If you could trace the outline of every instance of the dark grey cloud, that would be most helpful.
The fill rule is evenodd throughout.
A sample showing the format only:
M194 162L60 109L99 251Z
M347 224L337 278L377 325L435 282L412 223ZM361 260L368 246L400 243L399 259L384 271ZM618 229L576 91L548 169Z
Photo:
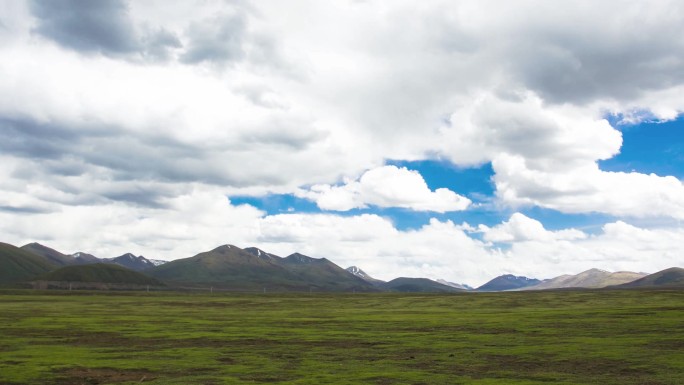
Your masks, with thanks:
M38 26L34 29L39 35L54 41L63 46L77 51L88 52L97 52L107 55L124 55L140 50L140 45L135 35L133 25L128 13L127 4L122 0L32 0L31 5L31 11L38 20Z
M193 64L205 62L216 63L224 63L241 60L245 55L245 48L244 43L247 25L246 16L242 13L221 16L212 19L194 23L189 27L185 34L188 40L186 52L180 58L181 62L188 64Z
M188 183L203 183L213 185L248 186L253 184L252 173L225 167L224 161L264 162L254 158L242 148L231 148L219 145L201 146L182 143L162 134L133 134L117 127L105 125L97 126L90 122L91 126L78 125L70 126L49 122L40 122L30 118L16 118L0 117L0 153L22 160L14 166L10 175L14 180L35 181L50 187L34 198L47 202L74 205L90 205L113 201L153 208L164 208L168 199L178 195ZM6 206L5 211L21 209ZM282 141L289 142L292 138L282 137ZM275 143L279 147L288 143ZM51 188L59 194L50 193ZM285 181L278 179L278 184ZM308 140L305 134L302 139Z
M59 158L78 140L80 135L73 131L66 129L62 126L49 123L41 123L29 118L12 118L0 117L0 152L34 159L52 159Z
M163 201L177 192L152 186L179 177L168 171L174 169L175 157L182 155L189 156L191 150L164 138L157 142L152 138L146 143L143 138L134 138L114 127L92 127L88 130L75 130L59 124L38 122L30 118L0 118L0 153L25 160L13 170L12 178L40 181L63 193L56 196L45 195L39 198L44 201L67 204L85 205L101 203L105 200L122 201L155 208L164 207ZM43 212L37 209L6 206L0 209L5 211L22 212ZM192 173L188 172L184 181L192 180Z
M129 14L128 2L124 0L32 0L30 9L38 22L34 32L67 48L78 52L133 59L140 59L152 61L164 61L172 59L172 51L182 47L182 43L176 34L164 28L148 29L139 33Z
M37 207L21 206L16 206L0 205L0 212L6 212L16 214L40 214L53 212L54 211L44 208Z
M635 40L633 44L617 43L609 47L604 47L593 45L579 39L561 39L553 41L537 41L531 45L525 44L515 53L517 57L513 62L513 73L528 87L539 93L545 100L556 103L585 103L600 98L614 98L620 100L637 98L647 91L667 88L684 82L684 42L678 37L669 40L666 45L655 41L642 42ZM684 29L675 35L684 34Z
M313 144L326 138L326 133L309 129L303 122L300 127L293 123L289 124L273 122L271 126L265 129L259 131L243 134L240 138L239 142L249 146L258 146L263 148L265 146L275 146L294 151L303 150Z
M101 196L113 201L129 203L144 207L155 208L168 208L168 205L164 202L165 198L169 198L177 194L161 193L157 188L151 187L131 186L124 189L118 188L112 191L104 191Z
M175 49L179 49L183 46L177 35L163 28L149 33L144 39L145 51L144 53L147 58L156 61L166 61L172 59L172 54Z

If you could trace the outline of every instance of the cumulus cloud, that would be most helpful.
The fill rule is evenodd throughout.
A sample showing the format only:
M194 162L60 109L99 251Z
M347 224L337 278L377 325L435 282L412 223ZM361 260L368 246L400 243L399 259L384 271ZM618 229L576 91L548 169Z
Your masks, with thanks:
M488 229L434 219L418 229L398 230L389 219L372 214L341 216L329 214L290 214L268 215L248 205L235 206L220 193L220 189L196 186L167 199L167 208L136 207L117 202L101 202L90 205L68 205L55 212L5 210L0 208L0 229L5 236L4 241L20 245L28 242L39 241L64 252L86 251L101 257L109 257L131 252L152 258L169 259L188 257L226 243L244 247L256 246L279 255L287 255L296 251L315 257L325 257L343 267L355 264L379 279L391 279L401 276L426 277L478 285L498 275L508 273L545 278L567 273L576 273L595 267L610 270L623 270L652 272L681 264L683 230L679 228L644 229L619 221L607 224L596 235L587 235L575 229L548 231L533 219L517 214L501 224ZM473 231L484 232L484 242L472 236ZM509 246L501 248L485 239L504 242ZM0 207L4 205L0 195Z
M190 64L194 64L204 62L222 62L233 61L241 59L245 54L243 43L246 26L245 15L239 14L219 16L213 18L209 20L204 20L191 24L186 34L189 42L189 49L181 55L180 60L185 63Z
M409 239L425 251L393 259L396 273L404 267L457 280L460 272L435 267L451 247L503 267L549 266L565 258L579 265L617 266L616 255L630 253L616 242L615 232L643 234L634 255L654 261L642 265L627 256L628 266L653 268L674 260L664 249L680 250L670 239L682 235L676 230L642 229L646 234L624 226L634 217L684 218L683 183L672 176L600 171L597 162L620 153L622 135L603 118L609 113L623 116L625 122L676 118L684 109L684 14L681 2L573 1L559 5L535 0L521 5L503 1L396 1L392 3L300 0L295 1L170 3L165 1L35 1L27 2L4 1L0 26L0 212L10 241L28 238L31 220L51 224L33 236L44 240L74 238L56 246L71 247L84 233L63 231L56 223L88 223L106 233L120 232L117 239L88 238L93 242L151 244L158 234L141 228L107 227L99 222L125 223L135 218L161 217L160 223L199 221L198 228L209 232L186 249L171 238L165 242L184 251L228 237L227 241L290 238L285 222L230 206L222 212L256 233L260 225L271 230L256 237L221 222L209 226L177 204L184 199L220 206L221 196L236 194L300 193L327 210L344 210L363 206L399 207L438 212L467 209L469 200L449 190L430 191L418 173L384 166L387 159L409 160L442 159L464 167L492 162L497 202L512 206L538 206L569 213L607 212L623 221L606 227L600 236L568 237L517 215L489 231L489 241L511 245L498 251L471 240L460 226L437 221L414 233L400 232L375 217L354 218L383 233L385 238L331 243L340 249L306 249L332 255L405 255L391 244L407 247ZM319 227L363 224L327 215ZM300 239L319 234L301 218ZM386 252L361 246L376 241ZM463 269L479 277L485 275L474 267ZM426 238L443 248L422 246ZM531 264L519 263L526 251Z
M439 278L479 285L498 275L509 273L539 278L550 278L563 274L576 274L591 268L599 268L611 271L653 272L682 264L681 256L684 251L681 241L684 231L676 227L644 229L619 221L606 224L597 234L588 234L576 229L547 230L536 220L516 212L510 219L490 228L481 226L477 229L466 223L458 225L450 221L432 220L421 228L413 230L397 230L388 219L371 214L343 217L327 214L283 214L264 217L260 222L259 235L255 242L262 248L283 256L295 250L314 256L326 257L342 266L357 265L373 276L382 279L390 279L400 276ZM473 237L473 232L483 233L483 241ZM506 243L504 248L490 241Z
M64 252L86 251L100 257L113 257L128 252L140 253L152 258L171 259L188 257L226 243L244 244L255 239L258 233L257 222L263 213L252 207L231 205L229 200L215 189L197 186L173 195L165 201L165 207L132 206L120 201L100 201L87 205L61 205L59 211L43 212L36 210L19 215L0 209L0 228L4 235L4 241L19 245L34 241L38 241ZM0 196L1 207L3 196Z
M298 196L313 200L323 210L345 211L357 208L365 208L369 205L380 207L398 207L421 211L447 212L464 210L472 203L468 198L461 196L446 188L439 188L434 191L430 190L422 176L417 171L409 170L405 167L398 167L390 165L366 171L357 181L350 181L340 186L322 185L314 185L308 190L300 191Z
M514 213L509 220L490 228L484 225L480 225L479 229L484 235L485 240L493 242L507 242L511 243L525 241L571 240L586 238L586 234L576 229L571 229L556 231L549 231L545 229L542 223L526 216L520 213Z
M137 55L157 60L164 60L169 58L170 50L181 47L181 42L175 34L163 28L153 31L146 31L143 35L130 15L127 2L122 0L85 1L79 0L57 0L53 1L31 0L30 9L37 20L37 24L33 31L37 34L66 48L85 53L97 53L114 57L129 57Z
M503 156L494 161L493 165L496 172L494 179L498 195L504 202L514 205L542 206L564 212L571 213L601 212L617 216L646 217L669 217L684 220L684 183L673 176L660 176L653 174L611 172L601 171L595 163L588 163L562 173L530 167L523 157Z
M58 43L63 46L79 51L94 51L103 53L122 54L130 53L139 49L137 40L134 34L134 27L128 15L126 3L121 0L107 0L94 2L78 0L59 0L53 1L33 0L31 4L31 8L39 23L35 30L39 34Z

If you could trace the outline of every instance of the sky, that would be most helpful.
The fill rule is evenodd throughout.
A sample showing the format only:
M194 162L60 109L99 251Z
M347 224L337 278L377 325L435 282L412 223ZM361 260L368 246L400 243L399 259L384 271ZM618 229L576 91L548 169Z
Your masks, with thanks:
M680 1L462 1L262 0L252 1L0 0L0 241L19 245L36 241L66 253L81 251L108 258L129 252L165 261L188 257L224 244L258 248L283 256L296 252L329 259L342 267L357 265L375 278L422 277L479 285L502 273L547 278L594 269L653 272L684 263L684 4Z

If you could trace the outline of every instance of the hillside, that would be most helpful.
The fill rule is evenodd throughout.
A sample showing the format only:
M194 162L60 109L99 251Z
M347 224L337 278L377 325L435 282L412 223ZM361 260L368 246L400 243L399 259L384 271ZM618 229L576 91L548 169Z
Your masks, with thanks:
M112 264L98 263L93 264L66 266L42 275L36 278L37 281L74 282L88 282L103 283L145 285L161 286L164 284L157 280L142 274L118 265Z
M148 274L161 280L186 284L212 284L232 288L259 288L271 281L275 285L280 285L296 279L293 275L283 268L268 260L261 259L235 246L229 245L224 245L209 251L201 253L189 258L175 260L149 270Z
M9 244L4 243L0 243L0 284L27 281L56 268L57 266L49 261L45 258Z
M541 290L565 288L599 288L631 282L645 276L643 273L625 272L610 272L598 269L591 269L575 275L563 275L523 289L526 290Z
M475 290L478 291L502 291L519 289L539 284L541 281L537 279L529 278L522 276L516 276L509 274L496 277Z
M310 290L327 291L350 291L354 290L365 291L373 290L372 285L354 276L327 260L311 258L298 254L283 258L251 247L249 251L230 245L224 245L210 251L199 254L193 257L172 261L145 271L153 277L179 285L200 286L214 286L237 290L289 290L306 291Z
M362 278L358 277L333 263L324 257L319 259L306 256L298 253L295 253L285 258L282 258L278 263L297 275L300 280L307 282L313 288L327 291L371 290L371 284Z
M650 287L675 288L680 288L684 287L684 269L675 267L673 267L646 276L631 282L611 287L613 288L645 288Z
M399 292L433 292L437 293L460 292L465 292L465 290L456 288L450 286L444 285L426 278L414 278L400 277L380 285L381 288L388 291Z
M63 266L75 263L74 262L74 257L64 254L58 251L38 243L33 242L20 247L23 250L34 254L44 258L55 265L59 266Z

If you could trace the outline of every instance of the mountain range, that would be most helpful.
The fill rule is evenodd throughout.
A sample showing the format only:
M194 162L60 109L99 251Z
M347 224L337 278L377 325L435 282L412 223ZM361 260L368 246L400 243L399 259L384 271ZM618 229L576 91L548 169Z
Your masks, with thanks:
M562 275L552 279L546 280L535 285L523 288L520 290L539 290L569 288L600 288L622 284L634 281L647 275L648 274L621 271L619 272L610 272L598 269L591 269L575 275Z
M501 291L519 289L533 286L539 284L541 281L537 279L524 277L525 276L517 276L509 274L505 274L497 277L489 281L476 289L475 290L480 292L495 291Z
M378 291L373 285L336 265L325 258L318 259L296 253L283 258L256 248L241 249L232 245L224 245L189 258L172 261L147 271L149 275L160 280L182 286L209 286L235 290L322 291Z
M168 286L172 288L213 288L238 291L376 292L381 291L412 292L461 292L474 291L470 286L441 280L402 277L386 282L372 277L356 265L344 269L325 258L315 258L298 253L283 257L252 247L242 249L232 245L224 245L191 257L168 262L151 260L129 253L113 258L102 259L83 252L66 254L37 243L32 243L19 247L0 242L0 285L14 285L24 282L93 282L125 285ZM474 290L478 291L541 290L571 288L615 288L622 289L650 287L684 288L684 269L672 268L652 274L625 272L611 272L593 269L574 275L563 275L543 281L537 279L507 274L495 278Z
M153 268L158 265L151 260L146 259L142 256L136 256L131 253L127 253L118 257L110 259L106 259L108 262L128 268L135 271L142 271Z
M679 288L684 287L684 269L675 267L667 269L648 275L644 276L636 280L611 287L618 288L634 288L651 287L674 288Z

